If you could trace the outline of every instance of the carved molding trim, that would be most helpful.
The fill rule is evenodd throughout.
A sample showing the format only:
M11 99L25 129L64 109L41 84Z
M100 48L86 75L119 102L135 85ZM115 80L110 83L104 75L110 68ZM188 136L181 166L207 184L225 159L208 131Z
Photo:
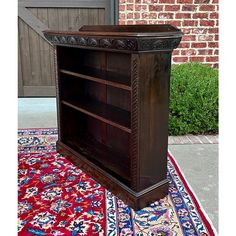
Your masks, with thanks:
M164 38L154 39L156 38L148 39L140 39L138 42L139 46L138 44L139 49L143 51L150 50L155 50L168 49L172 49L177 48L181 40L181 37L177 38Z
M75 35L50 34L46 32L44 34L47 40L53 44L60 45L71 45L85 47L103 48L120 50L135 51L139 51L162 50L172 50L177 47L181 40L181 37L161 38L160 37L156 38L140 38L136 37L130 38L107 38L109 37L104 38L93 36L94 37Z
M128 50L133 51L137 50L137 41L134 39L111 38L103 38L93 37L73 36L53 35L49 35L45 34L45 36L48 40L54 44L65 44L83 46L91 47L106 48L122 50Z
M132 178L131 182L132 184L131 188L135 191L138 191L139 185L139 171L137 167L138 167L139 157L139 144L138 146L139 140L139 132L138 134L139 126L139 104L138 106L139 98L138 100L139 94L139 80L138 76L139 60L138 55L132 55L132 61L131 68L132 66L131 77L132 88L131 101L132 105L131 106L132 109L131 114L131 131L132 129L131 138L131 143L130 154L132 162L131 169L131 174Z
M54 70L56 86L56 94L57 104L56 102L57 106L57 114L58 130L58 140L62 141L61 140L61 123L60 119L59 112L61 112L61 106L59 102L60 98L59 89L59 81L58 76L59 78L58 65L57 50L56 46L54 49L53 47L54 63Z

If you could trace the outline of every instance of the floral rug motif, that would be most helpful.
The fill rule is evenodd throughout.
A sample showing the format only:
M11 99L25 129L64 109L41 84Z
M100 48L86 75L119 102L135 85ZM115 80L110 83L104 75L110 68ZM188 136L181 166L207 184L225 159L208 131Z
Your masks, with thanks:
M142 236L211 236L215 235L213 227L202 210L197 200L178 167L172 156L168 153L168 169L169 193L167 197L153 203L148 207L136 212L74 165L65 158L56 152L55 143L57 139L57 129L22 129L18 131L19 138L18 143L19 156L18 167L18 235L27 236L37 235L74 236L86 235L129 236L133 235Z

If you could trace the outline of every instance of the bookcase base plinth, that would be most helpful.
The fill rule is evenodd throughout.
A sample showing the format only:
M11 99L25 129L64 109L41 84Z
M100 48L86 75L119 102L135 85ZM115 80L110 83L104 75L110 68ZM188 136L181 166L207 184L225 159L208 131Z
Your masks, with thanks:
M150 187L139 192L134 191L123 183L118 180L101 168L96 165L90 161L85 157L68 146L61 141L57 141L56 148L57 146L57 151L74 164L82 170L91 177L95 179L103 186L107 188L110 191L116 196L120 198L126 204L133 208L135 210L139 210L147 206L151 203L160 199L164 197L168 194L168 181L169 180L165 179L158 183Z

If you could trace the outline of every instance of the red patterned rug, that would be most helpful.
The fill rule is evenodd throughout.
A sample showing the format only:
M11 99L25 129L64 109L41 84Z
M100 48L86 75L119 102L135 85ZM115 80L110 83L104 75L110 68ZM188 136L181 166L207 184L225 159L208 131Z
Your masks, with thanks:
M125 236L131 235L144 236L177 236L181 235L192 236L210 236L215 235L213 227L206 216L172 156L168 153L168 167L169 195L165 198L153 203L148 207L136 212L134 211L79 169L55 151L55 143L57 139L57 129L21 129L19 132L18 149L19 147L18 187L18 235L63 235L67 236L88 235L105 235L114 236L118 235Z

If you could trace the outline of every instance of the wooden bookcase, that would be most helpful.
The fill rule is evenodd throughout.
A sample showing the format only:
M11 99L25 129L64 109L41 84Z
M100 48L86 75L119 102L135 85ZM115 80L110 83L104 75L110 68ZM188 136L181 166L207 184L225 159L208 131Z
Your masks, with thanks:
M150 26L84 26L77 32L62 32L48 31L44 32L46 38L56 46L57 90L57 102L59 134L57 145L57 150L91 176L128 204L135 209L139 209L164 196L168 193L167 166L168 116L169 82L172 50L177 47L181 39L182 33L175 27L168 25L154 25Z

